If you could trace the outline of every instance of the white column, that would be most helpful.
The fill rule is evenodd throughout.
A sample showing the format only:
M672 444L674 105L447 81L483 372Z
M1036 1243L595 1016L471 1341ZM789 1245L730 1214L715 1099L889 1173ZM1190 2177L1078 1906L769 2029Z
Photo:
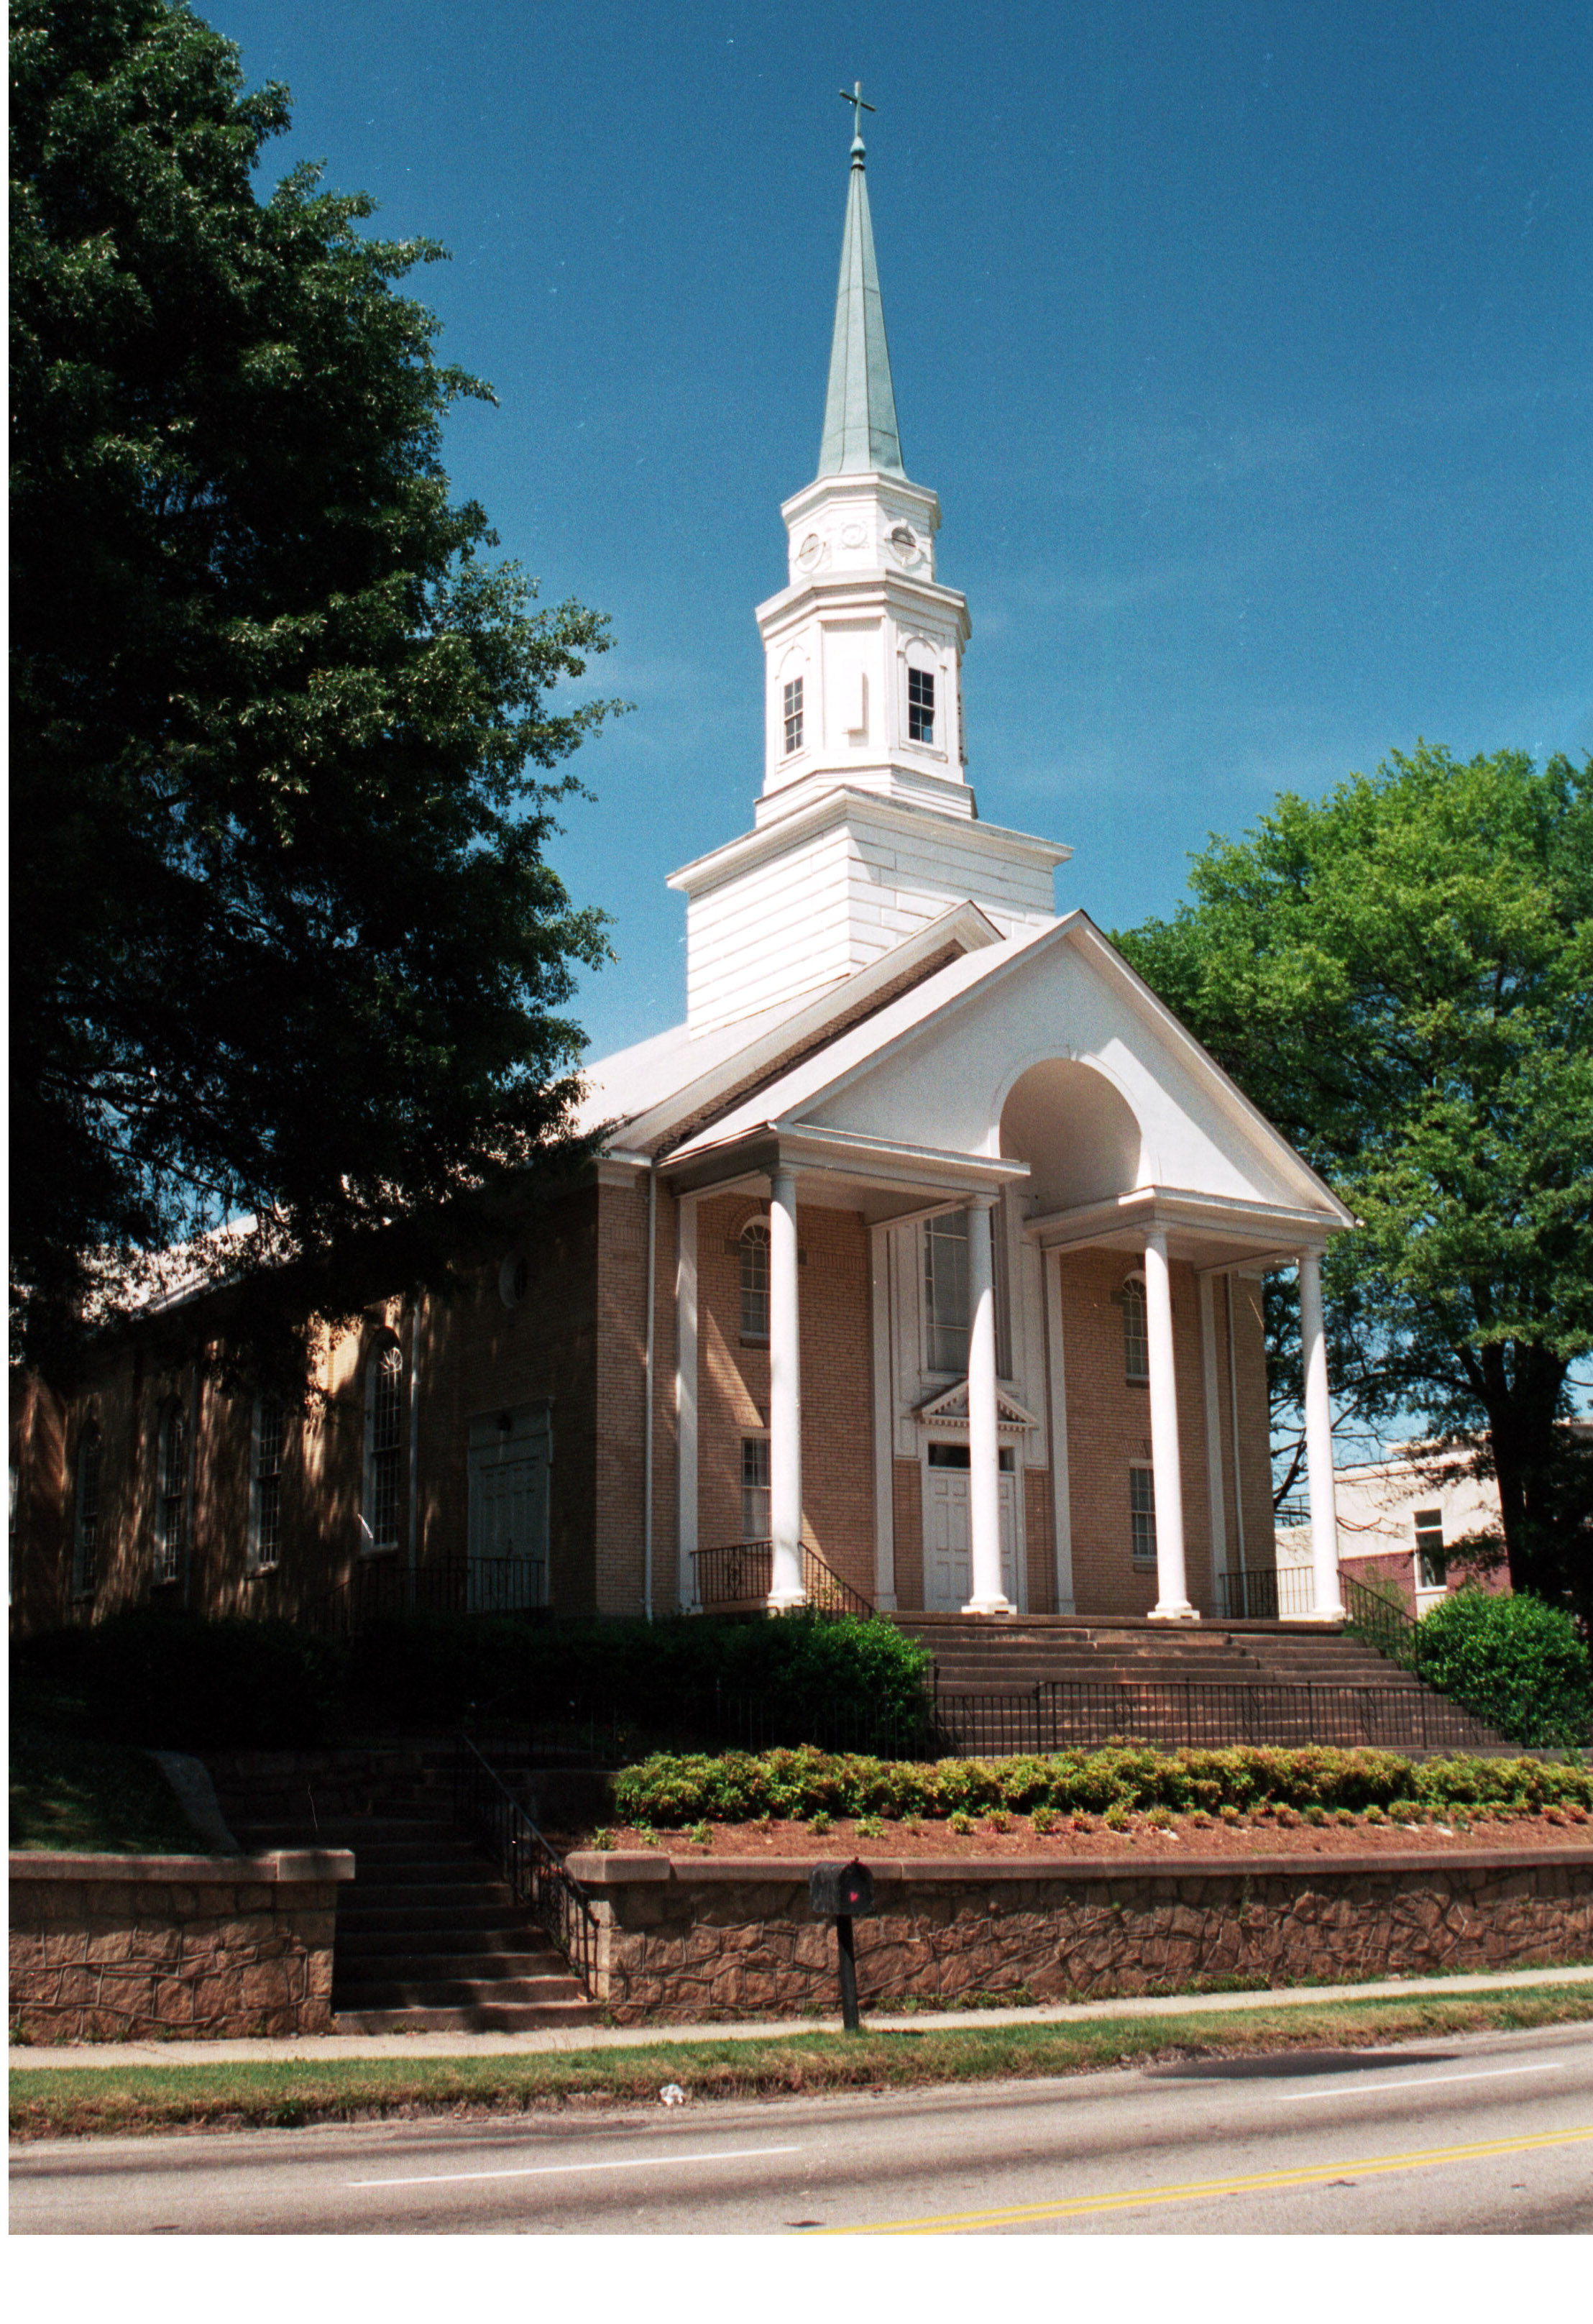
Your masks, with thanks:
M967 1388L970 1437L970 1503L971 1597L962 1611L983 1615L1008 1615L1014 1610L1002 1588L994 1278L990 1197L974 1199L968 1210L969 1338Z
M770 1491L773 1550L769 1609L781 1610L806 1602L803 1578L799 1352L798 1261L796 1178L789 1171L778 1170L770 1174Z
M1169 1266L1165 1232L1154 1229L1147 1233L1145 1255L1148 1351L1149 1392L1157 1559L1158 1600L1152 1618L1174 1619L1199 1618L1187 1596L1181 1469Z
M693 1610L697 1603L695 1554L698 1546L698 1360L697 1200L683 1196L677 1204L676 1403L677 1431L677 1596L681 1610Z
M1340 1591L1331 1426L1319 1257L1314 1253L1303 1253L1298 1261L1304 1398L1306 1465L1312 1534L1312 1619L1343 1619L1344 1611Z
M896 1609L893 1491L893 1440L894 1401L889 1286L890 1229L883 1224L870 1227L870 1317L872 1369L875 1525L874 1601L881 1613Z

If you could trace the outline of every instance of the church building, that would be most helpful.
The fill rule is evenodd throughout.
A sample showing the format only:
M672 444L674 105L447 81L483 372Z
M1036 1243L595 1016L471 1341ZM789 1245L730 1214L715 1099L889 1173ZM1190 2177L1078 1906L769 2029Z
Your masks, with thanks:
M756 613L765 649L764 771L750 828L675 872L688 926L686 1017L676 1028L589 1066L584 1127L604 1127L604 1152L584 1185L536 1212L471 1293L446 1302L398 1292L324 1350L326 1403L305 1419L222 1395L192 1349L224 1315L215 1294L173 1305L170 1345L121 1351L64 1407L35 1385L14 1422L14 1593L30 1627L169 1595L204 1612L290 1612L377 1587L403 1601L623 1615L762 1604L1156 1618L1340 1616L1319 1259L1349 1214L1078 908L1056 914L1053 880L1069 848L981 819L962 745L967 602L937 572L938 498L904 469L860 136L853 143L818 474L784 504L787 573ZM1305 1355L1312 1560L1276 1574L1261 1297L1267 1270L1298 1268Z

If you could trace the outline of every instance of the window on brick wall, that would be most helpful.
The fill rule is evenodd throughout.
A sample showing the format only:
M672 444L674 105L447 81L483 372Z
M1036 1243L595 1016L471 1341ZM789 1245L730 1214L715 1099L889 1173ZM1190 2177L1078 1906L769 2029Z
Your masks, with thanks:
M247 1561L251 1571L259 1572L277 1565L280 1552L281 1471L285 1431L285 1415L281 1404L274 1397L257 1398L253 1408Z
M158 1583L175 1583L180 1577L186 1532L188 1497L188 1436L181 1407L174 1402L167 1404L160 1418L157 1443L157 1490L155 1521L153 1580Z
M754 1221L746 1227L739 1240L741 1314L741 1336L742 1341L766 1344L769 1336L770 1231L766 1222Z
M961 1375L967 1373L970 1317L968 1260L968 1213L955 1213L927 1222L924 1230L925 1347L925 1362L926 1370ZM1005 1380L1012 1377L1005 1200L998 1202L990 1213L998 1373Z
M771 1534L769 1443L766 1437L750 1437L741 1439L741 1536L744 1541L765 1541Z
M1131 1554L1135 1565L1154 1565L1156 1559L1156 1538L1153 1468L1148 1464L1134 1464L1129 1470L1129 1512Z
M87 1595L94 1591L97 1580L99 1529L102 1444L97 1425L90 1423L78 1449L75 1482L73 1542L73 1583L75 1594Z
M1441 1508L1413 1511L1413 1522L1418 1587L1423 1590L1436 1590L1445 1587L1446 1569L1442 1511Z
M392 1341L377 1349L366 1367L365 1446L363 1546L369 1552L398 1547L401 1473L403 1361L401 1348Z
M1146 1293L1145 1277L1137 1273L1126 1277L1122 1289L1125 1373L1129 1381L1148 1382L1149 1376Z

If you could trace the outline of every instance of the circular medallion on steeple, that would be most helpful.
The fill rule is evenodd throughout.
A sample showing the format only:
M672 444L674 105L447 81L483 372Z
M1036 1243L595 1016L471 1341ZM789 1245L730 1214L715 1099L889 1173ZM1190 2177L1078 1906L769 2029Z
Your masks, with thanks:
M849 550L854 550L863 546L867 539L866 528L860 523L850 522L843 526L840 536L842 546Z
M893 557L904 566L913 566L921 560L922 546L910 527L904 523L898 523L888 535L888 546Z
M797 562L806 570L811 571L818 566L824 555L824 544L819 535L811 532L802 542L797 551Z

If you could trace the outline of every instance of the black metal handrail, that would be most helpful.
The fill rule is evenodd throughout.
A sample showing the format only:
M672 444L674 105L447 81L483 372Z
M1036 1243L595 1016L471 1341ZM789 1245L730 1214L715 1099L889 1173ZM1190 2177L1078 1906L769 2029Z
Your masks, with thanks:
M1419 1685L1300 1682L1044 1681L1029 1692L935 1696L934 1725L947 1756L999 1757L1094 1748L1114 1738L1129 1738L1166 1748L1218 1748L1235 1743L1281 1746L1312 1744L1417 1750L1497 1747L1504 1739L1483 1720L1448 1698Z
M456 1738L454 1797L456 1819L474 1833L507 1880L517 1903L531 1921L545 1931L566 1957L589 1997L595 1997L598 1963L598 1924L586 1895L526 1811L465 1733L461 1730Z
M1310 1614L1313 1601L1312 1569L1301 1567L1221 1571L1214 1578L1215 1618L1220 1620L1275 1620Z
M1340 1570L1340 1581L1349 1628L1404 1668L1414 1669L1420 1662L1420 1622L1406 1609Z
M290 1603L290 1587L279 1573L260 1579L257 1611L281 1610L302 1627L333 1637L350 1637L372 1621L406 1614L464 1614L527 1615L546 1609L546 1560L465 1557L433 1559L413 1569L394 1556L360 1559L332 1589L311 1600Z
M773 1582L773 1542L769 1539L758 1539L710 1547L692 1553L696 1600L706 1610L729 1610L766 1605ZM803 1544L803 1582L807 1605L817 1612L852 1614L865 1618L872 1618L877 1610L871 1599L844 1581L816 1551Z

